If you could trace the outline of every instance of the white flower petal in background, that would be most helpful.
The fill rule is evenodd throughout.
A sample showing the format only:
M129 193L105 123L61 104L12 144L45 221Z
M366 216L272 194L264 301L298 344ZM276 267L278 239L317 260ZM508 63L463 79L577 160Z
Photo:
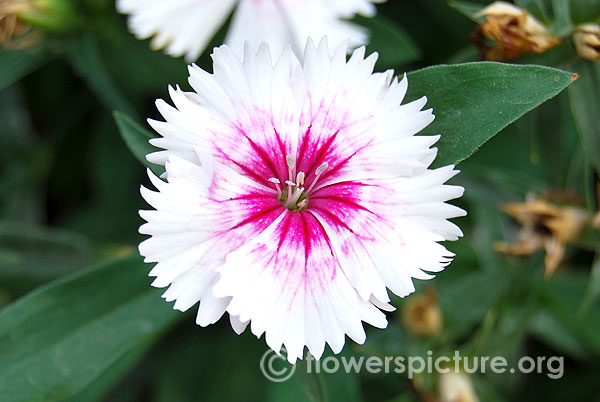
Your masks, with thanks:
M272 55L279 55L285 46L290 45L300 55L309 36L316 40L327 35L332 46L338 46L348 38L352 47L367 43L368 35L365 29L346 20L357 14L374 17L376 10L374 4L386 0L187 0L117 0L117 9L120 13L129 14L129 29L140 39L152 38L152 46L155 50L164 48L167 53L175 57L185 55L187 62L195 61L205 49L211 39L228 17L237 2L238 4L234 14L225 42L241 57L246 40L256 47L263 42L269 42Z
M154 50L165 49L166 53L174 57L184 56L188 62L196 60L206 48L214 35L229 15L237 0L117 0L117 10L121 13L130 15L128 22L129 29L138 39L146 39L152 37L151 45Z
M142 189L143 196L155 210L140 212L147 222L139 231L152 236L139 246L147 261L158 263L151 272L157 287L170 286L163 296L184 311L199 301L198 325L214 323L226 310L236 333L248 326L258 338L264 334L267 344L276 351L285 345L290 363L303 356L305 346L318 359L328 343L335 353L342 349L346 335L361 344L366 337L362 321L383 329L388 323L382 310L390 311L388 289L402 297L414 291L413 278L428 279L448 265L454 255L438 242L457 239L463 233L448 219L464 215L462 210L445 202L463 195L462 187L443 184L457 173L452 166L429 170L437 151L431 147L440 136L414 136L434 119L431 109L423 110L426 98L402 105L408 85L407 79L393 79L393 72L373 73L376 55L365 58L365 48L360 48L347 60L347 46L339 47L332 57L325 39L317 47L309 40L302 63L288 50L274 63L266 43L256 52L247 44L243 63L227 45L215 50L213 75L191 65L189 81L195 92L170 89L174 107L161 100L156 103L166 122L150 121L161 137L151 142L164 150L148 155L151 161L166 165L167 183L151 175L158 192Z

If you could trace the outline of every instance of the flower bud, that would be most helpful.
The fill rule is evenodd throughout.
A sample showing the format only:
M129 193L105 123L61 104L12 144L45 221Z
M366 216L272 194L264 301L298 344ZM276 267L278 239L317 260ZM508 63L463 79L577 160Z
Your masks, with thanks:
M583 58L594 61L600 61L600 25L596 24L584 24L579 26L573 31L572 38L577 53Z

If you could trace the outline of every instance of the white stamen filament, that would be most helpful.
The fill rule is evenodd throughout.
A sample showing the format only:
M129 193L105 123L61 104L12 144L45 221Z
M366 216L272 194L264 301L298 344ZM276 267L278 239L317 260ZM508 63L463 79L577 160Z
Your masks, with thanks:
M317 182L320 176L328 167L328 163L326 162L322 163L317 169L315 173L315 178L310 186L307 190L307 193L311 193L309 192L313 189Z
M281 198L282 192L280 185L280 183L281 183L279 179L273 177L267 180L273 183L277 192L277 197L278 199Z
M328 164L326 161L318 167L315 172L315 177L311 185L307 188L304 187L306 176L305 172L295 172L296 168L295 159L290 155L286 155L286 163L288 167L289 180L284 181L288 188L287 197L283 198L283 193L280 180L275 178L270 178L269 181L274 183L278 199L280 199L284 206L291 211L296 211L304 209L308 206L308 196L315 186L320 176L328 168ZM294 175L296 180L293 181ZM302 195L304 197L301 201Z
M295 170L295 161L294 159L290 154L286 155L286 161L288 168L288 172L289 180L285 182L289 185L288 190L288 200L291 199L292 195L292 187L293 185L289 182L293 183L293 181Z

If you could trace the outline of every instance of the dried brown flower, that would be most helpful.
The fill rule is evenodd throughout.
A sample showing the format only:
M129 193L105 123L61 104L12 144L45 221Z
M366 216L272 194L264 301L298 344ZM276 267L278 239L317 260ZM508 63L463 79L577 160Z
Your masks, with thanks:
M496 251L510 255L523 256L529 255L541 249L545 249L546 253L545 264L547 278L553 274L563 259L566 245L575 242L584 228L591 221L591 214L585 209L570 205L560 206L551 203L543 199L530 196L525 203L508 203L501 208L523 226L515 243L498 242L493 246Z
M40 32L34 29L26 22L19 18L20 14L30 11L34 6L31 0L0 0L0 47L13 50L26 48L31 46L38 42L42 36Z
M541 53L561 43L561 39L550 35L546 27L534 17L525 10L506 2L499 1L493 3L476 13L474 17L486 17L485 21L478 27L474 40L478 45L481 58L488 60L502 61L514 59L523 54L532 53ZM493 46L489 46L481 36L496 42Z

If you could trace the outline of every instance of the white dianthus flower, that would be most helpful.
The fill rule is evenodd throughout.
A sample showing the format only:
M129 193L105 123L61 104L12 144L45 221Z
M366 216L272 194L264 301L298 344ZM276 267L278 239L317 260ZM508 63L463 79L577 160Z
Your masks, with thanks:
M383 329L388 324L382 310L390 311L388 289L402 298L414 291L413 278L428 280L450 263L453 254L438 242L457 239L463 233L448 219L464 215L464 211L445 202L461 196L464 188L443 184L458 172L452 166L428 169L437 154L433 145L440 136L415 136L434 119L431 109L423 110L426 97L401 105L409 82L393 78L393 71L373 73L376 55L365 58L365 48L358 48L347 61L347 46L340 46L332 57L325 39L317 47L309 40L301 63L288 48L274 64L266 43L256 52L247 44L243 63L227 45L214 50L214 74L191 65L189 81L195 92L169 89L174 107L161 100L156 103L166 121L149 121L161 137L150 142L164 150L148 155L149 160L166 166L166 182L149 173L157 192L142 188L143 197L156 210L140 211L146 222L139 232L152 236L138 246L147 262L157 263L149 275L156 277L153 286L169 287L163 297L182 312L200 302L196 323L203 326L214 323L227 311L234 329L239 333L250 323L250 329L258 338L264 333L267 344L276 351L285 345L290 363L303 356L305 345L313 356L320 358L327 342L336 354L344 347L345 335L362 344L366 337L362 321Z
M175 57L185 55L187 62L195 61L206 48L210 40L229 16L234 6L238 3L225 41L238 55L242 55L245 41L249 41L255 48L264 41L270 43L272 55L279 55L285 46L291 45L294 51L301 53L308 37L318 39L327 35L331 44L337 48L348 37L353 47L366 44L367 34L363 28L346 20L357 14L372 17L376 12L374 4L386 0L168 0L117 0L117 9L120 13L129 14L129 28L140 39L153 38L151 44L154 49L165 49L168 54Z

